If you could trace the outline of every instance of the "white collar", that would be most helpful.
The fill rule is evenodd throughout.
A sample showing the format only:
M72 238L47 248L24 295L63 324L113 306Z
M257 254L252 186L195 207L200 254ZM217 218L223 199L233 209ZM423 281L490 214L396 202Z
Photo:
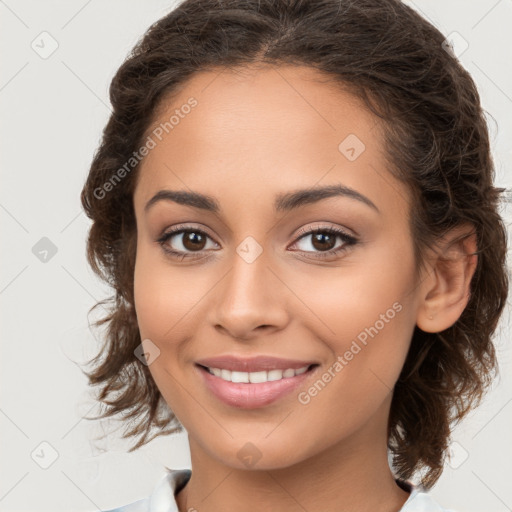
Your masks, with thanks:
M191 469L180 469L174 470L166 467L166 473L159 481L150 497L148 512L179 512L174 495L189 481L191 474Z

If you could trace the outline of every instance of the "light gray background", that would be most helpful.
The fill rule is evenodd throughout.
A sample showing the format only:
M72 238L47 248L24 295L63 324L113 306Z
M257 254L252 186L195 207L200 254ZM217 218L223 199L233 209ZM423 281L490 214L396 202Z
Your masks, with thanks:
M157 439L134 453L127 454L128 443L114 433L95 447L91 439L103 431L100 423L80 419L92 411L85 378L76 364L95 354L97 342L88 327L87 312L93 304L111 293L94 277L85 260L85 240L89 222L82 212L78 197L109 112L107 89L113 74L142 33L175 5L172 1L85 0L59 1L0 0L1 73L0 77L1 165L0 219L2 228L0 295L2 322L0 420L1 436L0 511L95 511L127 503L150 494L164 464L174 468L190 467L186 434ZM432 493L444 506L460 511L504 512L512 508L512 390L509 312L507 308L497 341L502 375L483 404L454 433L454 456ZM456 30L470 45L459 58L476 80L485 109L490 113L492 143L499 185L510 187L512 179L512 82L510 51L512 44L512 1L416 0L407 2L434 23L446 36ZM45 236L56 246L57 254L48 253L46 263L37 258L32 249ZM53 38L59 46L47 59L39 55L50 50ZM510 220L512 210L505 202L502 212ZM40 466L52 462L52 453L58 457L46 470ZM51 36L39 35L46 30Z

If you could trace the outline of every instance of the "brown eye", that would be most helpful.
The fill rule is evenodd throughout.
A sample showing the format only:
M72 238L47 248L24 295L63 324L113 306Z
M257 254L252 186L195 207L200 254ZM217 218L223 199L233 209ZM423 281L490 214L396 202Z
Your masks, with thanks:
M299 233L300 236L294 245L299 251L309 255L312 254L314 258L324 258L333 257L347 250L358 243L358 239L342 230L331 226L327 227L322 227L310 230L302 229ZM336 243L339 239L340 243Z
M173 256L180 256L182 259L193 256L200 256L201 252L213 247L219 247L211 238L210 236L200 229L191 228L187 229L180 227L175 227L162 235L157 241L165 252ZM210 246L207 245L210 241Z
M193 231L184 231L183 234L182 243L184 247L188 250L193 251L200 250L204 249L206 242L206 237L199 232Z
M331 234L320 233L312 235L312 246L316 249L320 251L325 251L334 248L336 241L337 236Z

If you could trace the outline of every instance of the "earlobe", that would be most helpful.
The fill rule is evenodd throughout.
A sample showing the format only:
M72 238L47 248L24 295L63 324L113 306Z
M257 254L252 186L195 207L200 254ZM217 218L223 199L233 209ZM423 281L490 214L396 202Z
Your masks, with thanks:
M476 234L473 227L467 224L453 229L438 242L437 249L433 252L434 256L430 260L430 266L429 275L423 281L420 287L420 301L417 314L417 327L426 332L440 332L450 327L457 321L467 305L470 297L470 284L478 263Z

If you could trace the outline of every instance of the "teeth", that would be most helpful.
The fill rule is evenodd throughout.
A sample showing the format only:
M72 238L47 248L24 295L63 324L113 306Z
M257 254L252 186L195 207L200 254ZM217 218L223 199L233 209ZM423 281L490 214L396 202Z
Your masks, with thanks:
M266 371L249 372L233 371L216 368L208 368L208 371L212 374L223 379L224 380L236 383L259 383L280 380L284 378L289 378L306 372L310 365L297 369L289 369L281 370L277 369Z

